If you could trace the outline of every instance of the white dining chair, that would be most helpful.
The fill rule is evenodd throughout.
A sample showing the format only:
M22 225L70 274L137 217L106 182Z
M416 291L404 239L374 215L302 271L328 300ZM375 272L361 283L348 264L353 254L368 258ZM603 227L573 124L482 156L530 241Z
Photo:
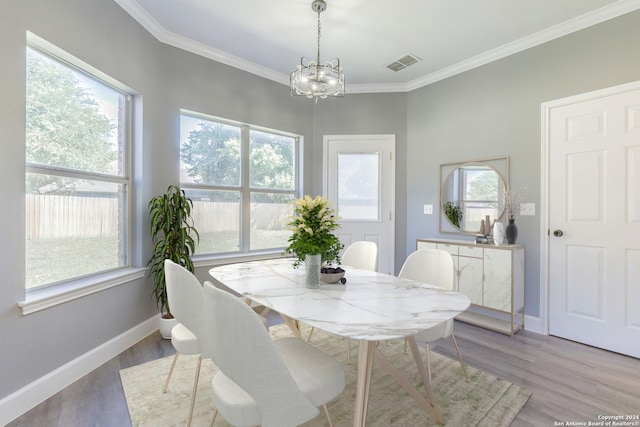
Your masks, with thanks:
M204 283L204 308L206 327L202 356L211 358L219 370L212 379L213 402L216 409L211 426L219 413L228 422L235 426L261 425L267 427L296 426L314 418L319 414L318 407L322 405L330 426L332 425L326 405L343 391L345 384L344 369L338 361L299 338L287 337L273 340L262 325L258 315L249 307L227 292L217 288L209 282Z
M167 259L165 263L165 275L170 311L179 323L171 329L171 341L176 351L166 380L162 392L166 393L180 354L191 355L199 355L197 363L187 423L189 427L192 421L202 357L200 336L204 327L204 320L201 301L202 297L202 286L198 279L187 269ZM266 318L258 316L264 328L268 330L268 322ZM245 297L235 297L241 301L245 301Z
M455 271L451 255L447 251L436 249L420 249L410 254L406 260L399 274L399 277L408 279L437 286L444 289L453 290L454 279ZM425 342L426 354L426 367L430 379L431 377L431 369L429 344L439 339L451 337L466 380L468 381L468 374L460 353L458 345L453 332L454 320L450 320L416 334L415 340Z
M364 241L356 241L349 245L345 250L341 258L341 263L342 265L370 271L377 271L378 255L378 248L376 242Z
M164 266L165 270L165 278L170 310L179 323L171 331L171 341L176 351L165 383L162 392L166 393L177 361L180 354L194 355L201 354L201 343L199 338L204 327L204 316L201 302L202 296L202 286L196 277L187 269L167 259ZM188 418L187 426L191 425L202 358L199 356L197 363Z

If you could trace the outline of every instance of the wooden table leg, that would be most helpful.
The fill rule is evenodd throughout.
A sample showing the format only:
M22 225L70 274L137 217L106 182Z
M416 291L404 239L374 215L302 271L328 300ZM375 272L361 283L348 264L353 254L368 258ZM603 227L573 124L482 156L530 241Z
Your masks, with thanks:
M299 328L299 324L298 320L295 320L291 318L280 313L280 314L282 318L286 324L297 338L301 338L301 332Z
M367 410L374 356L377 343L376 341L366 341L362 340L359 344L358 363L358 371L357 384L353 423L353 427L365 427L366 415Z

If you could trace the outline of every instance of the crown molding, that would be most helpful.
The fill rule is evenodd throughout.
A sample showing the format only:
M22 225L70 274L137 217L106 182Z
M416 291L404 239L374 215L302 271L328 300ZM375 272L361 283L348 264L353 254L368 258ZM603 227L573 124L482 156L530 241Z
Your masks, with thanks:
M194 41L183 36L165 30L161 37L156 37L161 42L193 53L224 64L288 86L290 82L289 74L285 74L252 62L199 42Z
M213 60L230 66L274 81L285 85L289 85L289 75L281 73L269 68L259 65L236 56L224 51L217 49L203 43L198 42L172 32L166 29L159 23L135 0L113 0L120 6L152 35L159 41L166 44Z
M352 94L359 93L376 93L409 92L517 53L636 10L640 9L640 0L621 0L557 25L501 46L437 71L405 83L392 83L347 85L347 92ZM142 8L136 0L113 0L157 39L161 42L196 54L284 85L289 85L289 75L271 69L233 55L229 53L179 35L167 30Z
M506 44L450 66L411 81L407 83L407 90L411 91L467 71L545 43L572 33L617 17L636 10L640 8L640 0L619 0L619 1L544 30Z

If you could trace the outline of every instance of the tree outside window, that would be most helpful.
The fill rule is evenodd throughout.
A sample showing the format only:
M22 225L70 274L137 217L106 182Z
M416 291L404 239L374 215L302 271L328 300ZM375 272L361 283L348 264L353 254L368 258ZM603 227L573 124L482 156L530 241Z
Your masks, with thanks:
M200 233L200 242L196 254L213 254L267 250L279 250L285 247L290 233L286 226L292 213L292 201L297 197L297 167L298 137L255 128L249 125L232 123L203 116L183 113L181 117L181 185L194 202L194 222Z

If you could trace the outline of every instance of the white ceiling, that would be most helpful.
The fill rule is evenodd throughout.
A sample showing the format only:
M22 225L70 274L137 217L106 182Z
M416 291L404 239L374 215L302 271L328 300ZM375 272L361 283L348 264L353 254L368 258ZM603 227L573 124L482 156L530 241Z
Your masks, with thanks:
M326 61L338 57L345 72L348 93L408 91L640 8L640 0L332 0L327 0L327 10L322 13L321 60ZM317 15L311 8L311 0L114 0L160 41L284 84L289 83L289 74L304 56L312 59L316 57ZM397 73L387 69L386 65L410 53L419 57L422 61Z

